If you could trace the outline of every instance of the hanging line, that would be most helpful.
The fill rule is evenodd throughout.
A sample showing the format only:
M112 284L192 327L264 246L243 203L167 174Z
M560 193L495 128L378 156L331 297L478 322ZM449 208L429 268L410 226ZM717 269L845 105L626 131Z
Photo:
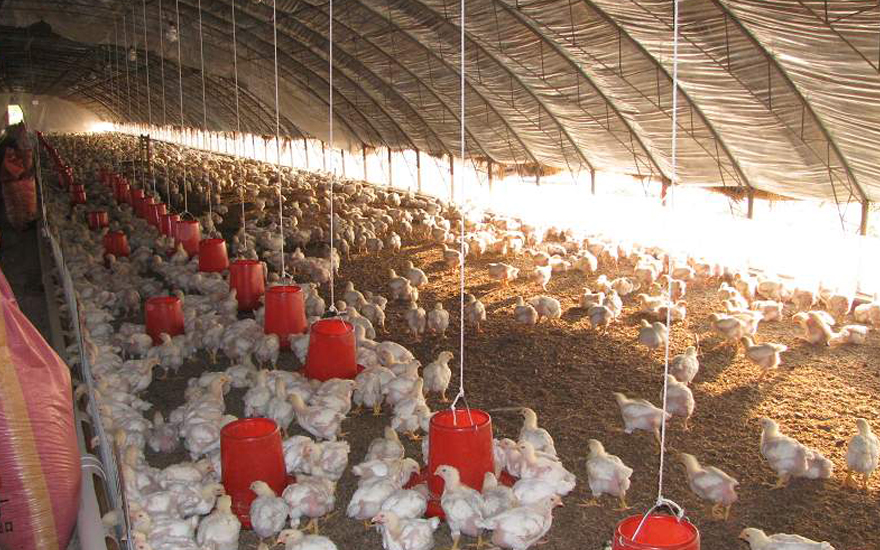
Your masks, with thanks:
M122 115L121 82L119 70L119 43L118 20L114 20L114 33L115 37L114 44L114 51L113 60L115 64L114 78L115 82L115 97L117 108L117 118L121 121ZM115 173L119 172L118 156L114 150L113 159Z
M178 52L179 93L179 101L180 121L181 131L184 127L183 91L182 74L182 55L181 51L182 31L180 23L179 0L175 0L176 19L178 32L177 48ZM187 174L186 161L182 162L183 170L183 184L184 206L184 211L181 216L182 220L183 215L190 214L188 209ZM185 152L187 148L180 148Z
M272 12L273 16L273 32L274 66L275 104L275 134L276 156L276 169L278 200L279 228L279 233L281 240L280 254L281 272L281 276L283 279L286 275L284 253L284 241L283 204L280 145L280 114L279 91L278 53L277 38L277 23L276 0L273 0Z
M203 33L201 0L198 0L199 20L199 32L200 50L201 72L202 98L203 102L203 137L207 140L207 114L206 93L205 72L204 49ZM206 177L208 188L208 207L210 220L213 224L213 213L212 208L213 196L213 187L210 177Z
M162 0L159 0L159 24L161 73L162 101L163 123L163 129L167 131L167 118L166 95L166 86L164 64L164 31L163 18L164 14L163 9ZM166 198L170 211L173 206L170 191L170 181L168 169L168 160L164 164L164 171L166 187Z
M146 0L142 0L143 10L144 44L146 72L146 85L148 112L148 120L149 122L147 134L150 137L153 123L152 116L151 94L150 83L150 71L148 39L147 28L147 23ZM152 156L148 148L147 153L148 171L154 195L156 192L156 186L152 168ZM148 143L152 148L152 139Z
M462 167L459 171L460 186L459 201L460 231L460 244L459 248L460 258L459 264L460 276L460 326L459 375L459 390L450 407L453 415L453 424L457 425L457 416L455 408L460 398L464 403L470 425L475 426L465 394L464 379L465 317L465 231L464 198L465 179L462 161ZM465 117L465 88L466 84L465 61L465 0L461 0L460 9L460 103L461 107L460 126L460 157L464 161L466 150ZM455 178L451 177L451 187L454 191ZM450 155L450 164L454 167L454 157Z
M133 52L135 58L132 62L134 75L133 76L135 101L135 108L140 98L140 91L138 75L138 67L139 57L136 43L137 37L136 23L137 19L134 2L131 6L132 12L132 42L129 55ZM141 156L141 143L139 137L141 133L139 112L135 112L137 119L132 121L134 130L137 131L138 141L137 155L135 157L134 168L137 180L137 171L140 165L141 188L147 192L145 172L140 164Z
M666 324L667 334L664 356L663 396L661 428L657 506L667 503L663 496L666 429L666 417L668 388L667 377L669 373L671 328L672 295L673 289L673 262L672 253L667 253L668 277L668 300ZM673 37L672 128L671 165L671 182L667 196L668 204L664 206L672 210L677 166L677 132L678 80L678 50L679 28L679 0L673 0L674 18Z
M129 47L127 29L127 16L123 11L123 28L124 50L123 54L125 63L126 77L127 102L128 104L126 125L130 124L132 120L131 86L129 68ZM134 169L133 165L131 174L132 180L136 180Z
M239 185L239 195L241 206L241 226L244 236L246 245L247 241L244 190L244 182L241 176L241 167L239 147L239 140L241 136L240 104L239 95L237 52L236 25L235 8L235 0L231 0L232 22L233 56L235 92L235 107L237 131L234 142L237 172L240 180Z
M330 181L329 192L330 208L329 213L330 217L329 222L330 244L329 258L330 268L330 304L329 311L335 314L335 270L333 265L335 253L335 227L334 198L335 176L334 137L333 132L334 128L333 59L333 18L334 1L330 0L329 5L329 134L330 156Z

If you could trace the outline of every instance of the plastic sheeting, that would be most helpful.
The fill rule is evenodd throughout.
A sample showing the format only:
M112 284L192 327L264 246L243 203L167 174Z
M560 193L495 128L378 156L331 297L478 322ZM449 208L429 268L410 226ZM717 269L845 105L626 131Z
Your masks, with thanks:
M80 460L73 420L70 373L66 364L60 359L19 309L6 279L0 274L0 548L15 550L56 550L66 548L76 523L80 486Z

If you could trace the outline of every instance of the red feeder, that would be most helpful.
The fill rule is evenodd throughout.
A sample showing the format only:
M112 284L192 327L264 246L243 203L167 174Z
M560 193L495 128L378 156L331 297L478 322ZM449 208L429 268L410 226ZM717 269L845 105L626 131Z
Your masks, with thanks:
M265 418L248 418L234 421L223 427L221 431L221 458L222 480L225 490L232 500L232 510L246 529L251 529L249 514L251 502L256 496L250 489L251 482L259 480L265 481L279 497L288 483L285 467L280 430L273 420Z
M114 188L114 196L118 204L123 204L121 203L131 204L132 200L130 187L128 183L124 181L116 181Z
M430 517L443 517L440 501L444 487L444 481L438 476L433 474L440 465L454 466L460 473L462 483L478 491L482 489L485 473L494 471L493 436L491 418L487 412L476 409L441 410L431 418L429 432L430 443L428 469L428 487L430 492L429 503L426 515Z
M149 212L152 206L156 203L154 197L145 197L140 203L139 207L138 216L145 220L149 221Z
M266 334L277 334L282 349L289 349L288 337L292 334L301 334L305 332L307 326L303 293L299 286L291 285L273 286L267 290L265 300L265 317L264 330Z
M251 311L255 309L259 306L259 300L265 292L264 272L262 264L256 260L237 260L230 265L230 288L236 290L236 295L238 302L239 311Z
M84 185L79 184L75 184L70 186L70 195L72 204L86 204L86 193Z
M628 517L619 523L615 531L613 543L613 550L700 550L700 536L697 528L685 518L650 512L646 516L638 515ZM640 530L638 526L643 522Z
M109 216L107 212L103 210L99 210L95 211L90 211L88 214L88 221L90 229L97 230L109 226Z
M304 373L309 378L325 381L333 378L354 379L358 372L356 360L356 342L353 327L350 323L337 318L329 318L317 321L311 327L308 353Z
M227 269L229 265L227 250L225 240L218 238L204 239L199 242L199 270L203 272L221 272Z
M130 189L130 199L129 203L132 207L136 215L140 216L141 203L143 202L144 198L144 191L141 189Z
M125 233L121 231L109 231L104 237L103 242L105 250L105 254L111 254L118 258L119 257L127 257L130 253L130 249L127 241L127 237Z
M175 296L160 296L148 299L145 305L146 331L152 338L155 345L161 343L160 334L166 333L172 336L178 335L184 333L184 319L181 300Z
M149 224L159 229L160 225L161 216L166 213L166 205L163 203L155 203L149 206L147 214L147 220Z
M182 244L187 253L192 256L198 253L199 249L199 244L201 237L200 226L198 220L178 220L175 226L175 241Z
M163 235L168 236L174 236L174 229L175 225L179 219L179 214L167 213L160 216L160 230Z

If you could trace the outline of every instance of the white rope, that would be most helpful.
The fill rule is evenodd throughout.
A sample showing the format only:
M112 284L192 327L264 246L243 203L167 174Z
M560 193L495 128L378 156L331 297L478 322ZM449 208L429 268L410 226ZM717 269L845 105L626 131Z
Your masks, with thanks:
M666 417L668 388L667 377L669 373L671 328L671 321L673 282L673 260L670 253L667 258L668 274L668 300L666 324L667 333L664 360L663 397L662 409L664 413L661 418L661 431L657 506L666 502L663 496L663 491L666 431ZM671 211L673 204L672 197L676 180L677 158L677 137L678 75L678 50L679 0L673 0L674 18L673 54L672 103L672 136L671 159L671 182L668 192L668 207Z
M140 92L138 76L138 58L136 41L137 39L136 22L137 20L134 2L131 6L132 12L132 38L131 51L135 53L135 59L132 63L134 73L133 78L135 89L135 102L139 101L140 97ZM139 164L141 150L140 146L141 142L139 138L138 143L138 152L135 158L134 166L135 174L135 179L137 179L137 172ZM146 174L141 166L141 186L145 193L148 191L146 184ZM140 125L135 121L131 122L138 131L138 135L141 135Z
M132 119L131 86L129 72L129 54L128 56L129 47L127 31L127 15L123 12L123 26L124 56L126 75L126 84L128 104L128 111L127 122L129 125ZM132 170L132 179L135 179L135 174Z
M276 1L273 0L273 32L274 66L275 104L275 130L276 164L278 203L279 225L279 234L281 242L280 251L281 276L283 279L286 275L284 253L284 240L283 203L280 144L280 114L279 91L278 53L277 38L277 22Z
M184 124L183 92L182 71L182 55L181 51L182 31L180 23L179 0L175 0L176 21L178 32L177 48L178 52L179 95L179 107L181 132L183 132ZM189 214L188 207L187 176L187 168L185 160L183 163L183 184L184 206L184 211L181 216L182 220L184 214ZM180 150L186 151L185 147Z
M203 103L203 137L207 139L207 114L206 91L205 72L204 49L203 33L201 0L198 0L199 20L199 34L200 50L201 72L202 97ZM212 203L213 199L212 195L213 187L210 177L207 177L208 193L208 203L209 217L213 220Z
M149 48L148 45L147 22L146 0L142 0L143 11L144 43L146 70L146 84L148 108L148 119L149 123L147 135L150 136L153 123L152 116L151 94L150 83ZM154 194L156 193L155 182L152 169L152 157L148 152L148 169Z
M330 183L329 192L330 208L329 212L330 218L329 222L330 242L329 262L330 266L330 279L329 283L330 289L330 311L335 313L335 272L333 263L335 246L334 194L335 178L335 158L333 154L334 146L334 138L333 133L334 129L333 58L333 24L334 18L333 13L334 5L334 1L330 0L329 5L329 134L330 156Z
M159 0L159 25L161 72L162 101L163 123L163 130L167 130L167 123L166 90L165 91L166 83L164 65L164 28L162 23L164 13L163 11L162 0ZM168 169L168 162L164 162L164 169L166 188L166 199L168 203L169 214L172 207L172 203L170 191L170 181Z
M465 395L464 382L465 316L465 235L464 196L464 169L459 169L460 184L459 203L460 227L460 260L459 264L460 274L460 329L459 376L459 390L450 407L453 415L453 423L457 425L457 416L455 408L460 398L464 402L471 426L473 421ZM460 11L460 95L461 114L460 121L461 158L465 159L466 149L465 118L465 88L466 84L465 63L465 0L461 0ZM451 188L454 189L455 180L454 175L451 179ZM454 167L454 157L450 156L450 164Z
M235 95L235 107L237 130L235 135L234 146L239 177L241 180L240 162L239 139L241 139L241 129L240 110L239 87L238 75L237 52L236 23L235 10L235 0L230 0L231 4L232 18L233 59L234 71ZM246 245L246 223L244 193L244 181L239 181L239 195L241 206L241 225Z

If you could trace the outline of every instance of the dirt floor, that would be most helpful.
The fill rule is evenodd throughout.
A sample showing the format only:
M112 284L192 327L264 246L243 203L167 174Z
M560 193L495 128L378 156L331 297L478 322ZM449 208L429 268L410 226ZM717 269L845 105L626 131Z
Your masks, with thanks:
M692 386L697 405L688 433L675 421L669 431L664 495L682 505L700 531L704 550L746 547L736 538L743 527L760 527L769 533L788 532L830 542L839 550L880 548L880 480L873 479L868 493L843 487L846 445L859 415L880 431L880 359L876 358L880 337L871 332L868 345L821 349L799 341L795 324L786 320L762 325L757 339L789 345L778 373L758 385L759 369L744 358L741 349L719 345L717 338L707 335L701 339L701 369ZM487 277L486 264L498 258L467 261L467 289L483 301L489 315L482 334L465 331L465 385L470 406L488 410L525 404L537 411L540 424L554 436L561 461L578 476L578 486L556 513L544 550L599 549L609 540L616 524L626 516L647 510L657 497L659 454L650 434L624 435L619 410L610 392L619 391L660 404L663 351L650 352L636 344L639 317L631 300L626 300L623 316L602 336L591 330L584 311L577 308L578 294L596 279L574 272L554 276L546 293L562 301L564 317L532 328L514 323L513 306L518 295L528 298L543 292L534 282L518 281L505 289ZM431 283L421 291L420 304L427 309L440 299L453 317L447 339L431 336L416 344L406 332L402 304L388 304L387 332L376 340L392 339L408 346L425 365L446 349L458 353L458 272L444 268L438 246L410 244L399 255L361 256L344 262L336 287L340 294L345 281L352 280L358 289L387 293L387 270L409 259L427 272ZM764 485L776 480L759 452L760 429L757 420L764 415L779 421L782 432L818 449L834 461L836 472L828 482L796 479L785 489L775 491ZM635 470L627 500L634 507L628 512L616 511L610 498L600 508L577 505L590 496L585 473L586 441L594 437ZM715 465L739 480L739 498L728 522L712 520L708 506L691 494L675 452L691 452L705 465ZM380 536L343 514L357 481L348 469L337 489L337 513L322 523L322 531L342 549L381 549ZM688 287L688 323L674 325L671 354L679 353L694 342L693 332L706 333L708 313L720 310L714 283ZM203 357L182 367L177 378L154 382L144 397L166 414L182 403L186 379L205 370L223 370L229 365L224 358L213 366ZM371 439L380 435L391 418L367 415L347 418L344 427L351 445L350 464L360 462ZM516 412L493 413L494 436L516 437L521 421ZM157 467L188 458L184 452L158 456L148 453L148 462ZM241 416L243 390L233 390L227 398L227 412ZM436 536L437 549L452 544L443 525ZM295 369L300 366L289 352L281 358L280 368ZM257 541L251 533L243 533L241 548L255 548ZM416 444L408 443L408 456L421 459ZM616 271L599 270L610 275L631 273L631 265ZM428 402L434 409L442 406L433 395ZM528 259L511 262L525 268ZM451 387L458 387L457 371Z

